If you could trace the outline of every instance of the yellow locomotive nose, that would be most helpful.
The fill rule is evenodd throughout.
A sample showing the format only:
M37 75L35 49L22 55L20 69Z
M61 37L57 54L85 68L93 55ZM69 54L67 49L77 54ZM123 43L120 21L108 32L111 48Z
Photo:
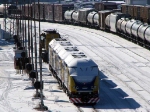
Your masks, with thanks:
M72 77L73 76L69 76L69 85L70 89L69 87L71 93L73 94L77 93L77 89L76 91L77 87L75 87L75 83Z

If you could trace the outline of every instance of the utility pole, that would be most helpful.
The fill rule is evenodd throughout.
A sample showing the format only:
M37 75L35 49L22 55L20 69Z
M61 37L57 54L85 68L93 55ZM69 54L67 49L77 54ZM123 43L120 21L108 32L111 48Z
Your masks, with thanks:
M40 23L40 7L41 9L40 5L39 0L38 1L38 7L39 19L38 17L39 23L39 57L40 71L40 96L41 100L40 107L41 110L48 110L48 107L45 106L43 100L44 95L43 94L43 86L42 73L42 55L41 57L42 51L41 38L40 29L41 31L40 26L41 28Z
M4 30L3 34L3 38L7 40L11 39L12 35L14 29L12 28L14 28L12 24L13 24L12 20L9 18L8 17L11 12L11 9L9 9L9 5L10 5L8 0L5 0L4 7L4 17L3 26Z

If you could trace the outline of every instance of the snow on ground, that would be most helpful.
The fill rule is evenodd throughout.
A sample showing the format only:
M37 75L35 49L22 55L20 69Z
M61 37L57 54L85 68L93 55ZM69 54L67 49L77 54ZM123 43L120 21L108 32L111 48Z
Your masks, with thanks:
M150 75L149 68L150 70L150 51L130 42L119 37L113 34L103 32L103 31L67 25L45 23L41 22L41 30L46 29L52 28L57 29L64 38L67 38L86 54L94 60L98 64L100 71L100 76L101 80L100 87L100 102L94 106L87 105L89 106L82 105L76 106L69 102L67 95L60 89L58 85L56 80L52 76L48 69L48 65L43 62L43 73L44 87L43 92L45 97L44 99L44 103L48 108L50 112L76 112L80 111L85 112L92 112L96 111L101 112L103 111L110 112L122 111L127 112L131 111L142 112L149 112L150 110ZM0 112L34 112L38 110L32 109L37 106L37 105L40 100L33 97L33 94L35 94L35 90L32 86L27 74L23 73L20 74L15 71L13 64L13 58L14 54L13 49L14 46L12 42L7 42L1 39L0 42L0 69L1 73L0 78L1 82L0 87Z
M16 71L14 68L13 56L14 56L13 48L11 48L15 45L11 44L11 45L6 44L3 47L1 43L0 48L1 48L0 53L0 69L1 73L0 78L1 83L0 86L0 112L36 112L37 110L33 109L39 104L40 100L36 98L33 97L33 96L36 92L27 74L23 73L17 73L21 71ZM76 112L79 110L73 104L69 102L69 100L67 96L59 87L56 80L52 77L48 69L48 68L47 64L43 64L43 70L44 90L44 97L45 95L44 102L45 104L48 108L50 112L68 112L73 111L71 112ZM6 43L5 41L1 40L0 41L2 43Z

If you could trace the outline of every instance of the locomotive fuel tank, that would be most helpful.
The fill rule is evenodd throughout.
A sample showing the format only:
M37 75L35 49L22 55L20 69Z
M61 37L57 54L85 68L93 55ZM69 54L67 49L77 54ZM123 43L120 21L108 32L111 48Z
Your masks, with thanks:
M64 16L65 20L72 21L72 16L73 12L76 12L73 10L67 10L66 12L65 10Z
M131 35L132 34L131 30L133 25L134 24L138 21L134 19L132 19L128 21L126 25L126 30L127 34Z
M134 23L131 29L131 34L135 36L136 37L138 37L138 31L139 27L143 24L141 21L136 21L135 25Z
M88 23L93 24L94 24L94 17L96 13L97 15L97 12L93 11L89 13L87 17Z
M147 23L145 24L143 24L139 27L138 32L138 36L143 40L145 40L145 32L148 27L150 27Z

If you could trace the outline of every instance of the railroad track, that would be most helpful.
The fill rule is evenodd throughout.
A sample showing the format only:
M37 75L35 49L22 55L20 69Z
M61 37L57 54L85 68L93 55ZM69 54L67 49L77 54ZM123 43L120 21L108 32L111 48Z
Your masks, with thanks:
M7 68L6 67L11 65L12 66L9 61L10 61L10 57L8 56L6 51L2 52L1 51L1 55L6 57L2 57L1 61L3 65L2 67L2 64L0 68L1 74L5 74L3 75L1 75L1 81L0 88L2 89L2 93L0 97L0 99L2 103L1 105L4 107L2 107L5 111L9 112L13 112L11 111L15 112L17 111L13 108L12 107L9 102L8 99L8 94L12 87L12 83L10 77L10 73L9 75L8 71L6 71ZM5 62L6 61L8 62Z
M92 47L95 47L96 48L97 46L95 46L95 43L93 44L93 41L92 40L88 40L87 38L84 38L85 36L80 33L80 34L77 34L77 32L74 32L74 30L72 30L72 32L70 32L70 34L69 33L66 34L68 35L68 39L70 39L70 42L72 39L74 40L76 39L76 41L78 41L79 43L78 43L80 47L80 44L79 43L80 43L80 38L84 38L83 40L84 40L84 42L86 42L86 43L90 43L90 45L93 45ZM144 101L147 102L148 105L150 104L149 101L147 101L147 99L144 98L142 95L139 94L137 91L137 90L134 90L134 88L133 87L131 87L131 85L129 85L126 83L124 82L124 80L121 79L115 75L114 75L111 73L112 71L109 70L110 70L105 68L105 70L109 71L110 72L110 75L113 75L113 77L117 78L118 80L120 80L121 82L124 83L127 87L130 88L130 90L132 90L133 92L136 93L137 95L140 96ZM113 61L113 63L111 63L112 65L111 66L116 69L116 72L117 70L121 71L122 73L126 74L126 71L122 71L124 69L124 66L121 67L121 69L120 69L116 66L117 65L117 63L115 63L115 61L117 62L116 60ZM81 42L83 46L85 46L88 47L89 50L95 53L95 54L100 55L94 51L90 46L88 46L88 44L86 45L85 43L82 43L83 41ZM128 75L126 77L139 86L141 86L136 82L136 80L133 79L133 77L131 77ZM144 91L148 92L148 94L150 95L150 92L145 88L144 87L141 87ZM74 32L74 34L76 34L76 37L78 37L78 38L75 38L75 35L73 39L71 34L73 34L72 32ZM130 52L135 53L128 48L125 49L130 51ZM124 46L121 45L120 43L119 46L121 46L122 48L125 48ZM109 47L112 46L113 48L114 46L108 43L108 45L110 45ZM106 57L106 58L111 58L106 55L104 57ZM139 72L140 72L140 70L136 68L135 69ZM134 68L133 65L130 64L129 66L133 67ZM106 49L107 47L106 48L104 47L104 49L107 51L107 49ZM125 61L122 62L128 64ZM114 41L113 44L115 43L115 44L119 44L114 42ZM146 59L148 61L149 64L150 61ZM103 55L105 52L102 52ZM69 30L67 32L71 31L71 30ZM145 77L149 78L148 76ZM102 60L105 61L105 59ZM79 30L78 28L77 30ZM70 36L71 38L69 38ZM105 41L102 39L103 41ZM103 66L105 66L104 64ZM140 80L140 78L138 80ZM65 32L64 35L65 35ZM109 39L109 38L106 38ZM113 41L113 40L110 40ZM102 46L99 46L102 47ZM131 57L134 58L134 57ZM141 57L144 58L144 57ZM143 74L143 75L145 75ZM61 29L62 30L62 29ZM94 36L93 36L94 37ZM98 43L97 43L98 44ZM122 51L123 52L123 51ZM114 64L113 64L114 63ZM142 76L143 77L143 76Z

